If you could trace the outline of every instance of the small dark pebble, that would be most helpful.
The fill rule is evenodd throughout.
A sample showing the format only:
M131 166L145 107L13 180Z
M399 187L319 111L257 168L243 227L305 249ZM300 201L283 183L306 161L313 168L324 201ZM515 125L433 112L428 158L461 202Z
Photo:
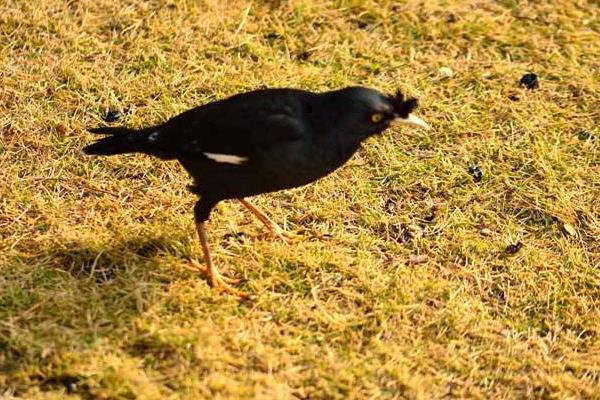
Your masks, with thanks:
M482 179L484 174L480 167L476 165L471 165L470 167L469 165L468 171L472 176L475 182L480 182Z
M357 19L356 24L359 29L366 29L369 25L369 23L362 20L358 20Z
M449 23L455 23L457 19L455 15L451 13L446 16L446 22Z
M275 32L269 32L263 36L266 40L270 41L274 41L283 37L283 36Z
M77 391L77 385L81 379L79 377L70 375L60 375L62 376L51 377L44 381L42 385L45 386L58 386L62 385L66 389L67 393L73 393Z
M539 87L539 81L538 76L534 73L528 73L523 75L519 83L520 86L531 90L535 89Z
M423 221L430 223L434 221L435 217L435 212L430 213L432 214L423 217Z
M123 117L123 113L119 110L110 110L103 116L104 121L109 122L114 122L119 120Z
M296 58L301 61L305 61L309 59L311 55L311 52L307 51L302 51L296 55Z
M222 240L225 242L230 240L234 241L238 243L243 243L246 236L243 232L235 232L233 233L229 233L225 234Z
M577 135L579 140L588 140L593 138L593 132L583 129L584 130L580 130Z
M520 251L523 246L523 243L519 241L515 244L511 244L506 247L505 251L509 254L515 254Z

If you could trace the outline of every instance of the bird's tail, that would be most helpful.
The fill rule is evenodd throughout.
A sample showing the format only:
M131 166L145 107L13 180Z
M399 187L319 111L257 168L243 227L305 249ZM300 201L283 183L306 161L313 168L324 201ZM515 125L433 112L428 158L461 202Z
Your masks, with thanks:
M109 135L109 136L99 139L95 142L83 148L83 150L86 154L101 155L112 155L130 153L148 153L149 136L153 132L152 128L148 128L139 130L120 127L100 127L98 128L89 129L89 132L96 134Z

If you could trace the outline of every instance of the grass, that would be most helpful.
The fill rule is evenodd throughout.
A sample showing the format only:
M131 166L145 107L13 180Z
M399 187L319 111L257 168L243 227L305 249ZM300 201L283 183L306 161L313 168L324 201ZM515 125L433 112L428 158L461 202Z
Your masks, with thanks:
M488 398L600 399L600 111L600 8L592 1L523 2L513 1L261 1L5 0L0 3L0 233L0 398L55 399L243 399ZM257 296L249 303L216 293L185 267L187 257L200 257L192 223L193 196L185 190L190 180L178 165L136 155L107 158L84 157L80 149L92 139L84 128L102 124L100 117L107 109L133 107L124 124L135 127L157 123L191 107L263 85L326 90L358 83L390 91L399 88L421 100L420 114L435 128L430 132L400 129L369 141L343 169L308 187L258 197L255 202L302 239L289 247L269 239L261 225L235 203L222 203L213 213L208 229L215 260L228 275L248 279L241 287ZM541 77L538 90L518 88L519 77L531 70ZM467 169L478 164L485 173L481 182L474 182ZM509 255L506 247L521 242L521 250Z

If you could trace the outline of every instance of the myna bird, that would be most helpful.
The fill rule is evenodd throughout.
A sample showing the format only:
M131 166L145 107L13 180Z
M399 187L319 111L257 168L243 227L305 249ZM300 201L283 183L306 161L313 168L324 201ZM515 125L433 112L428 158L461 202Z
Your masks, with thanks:
M427 129L427 123L410 113L417 107L417 99L405 99L400 91L393 95L387 95L376 90L362 87L350 87L323 93L292 89L263 89L240 94L191 109L159 125L141 129L117 127L99 127L89 131L107 136L84 148L85 154L112 155L128 153L142 153L166 160L178 160L193 178L192 192L200 197L194 208L194 217L206 267L203 271L207 274L211 285L239 295L244 294L227 284L232 281L223 277L212 262L208 245L205 224L211 211L218 202L227 199L237 199L264 223L273 236L283 237L283 231L266 215L244 198L251 196L306 185L333 172L351 158L364 140L385 130L395 121Z

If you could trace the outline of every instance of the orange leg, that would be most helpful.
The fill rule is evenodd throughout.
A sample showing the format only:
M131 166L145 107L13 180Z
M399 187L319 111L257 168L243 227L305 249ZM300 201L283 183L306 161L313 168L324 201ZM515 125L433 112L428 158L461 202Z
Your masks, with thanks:
M284 243L288 243L290 236L273 221L264 213L249 201L242 198L237 200L243 205L259 219L266 227L269 231L272 236L278 238L284 242Z
M214 265L209 250L207 237L204 226L204 222L197 222L196 227L203 253L204 261L206 265L205 267L195 261L191 260L194 269L200 271L208 276L209 282L212 287L232 294L242 298L248 298L247 294L229 285L239 283L239 281L222 276Z

